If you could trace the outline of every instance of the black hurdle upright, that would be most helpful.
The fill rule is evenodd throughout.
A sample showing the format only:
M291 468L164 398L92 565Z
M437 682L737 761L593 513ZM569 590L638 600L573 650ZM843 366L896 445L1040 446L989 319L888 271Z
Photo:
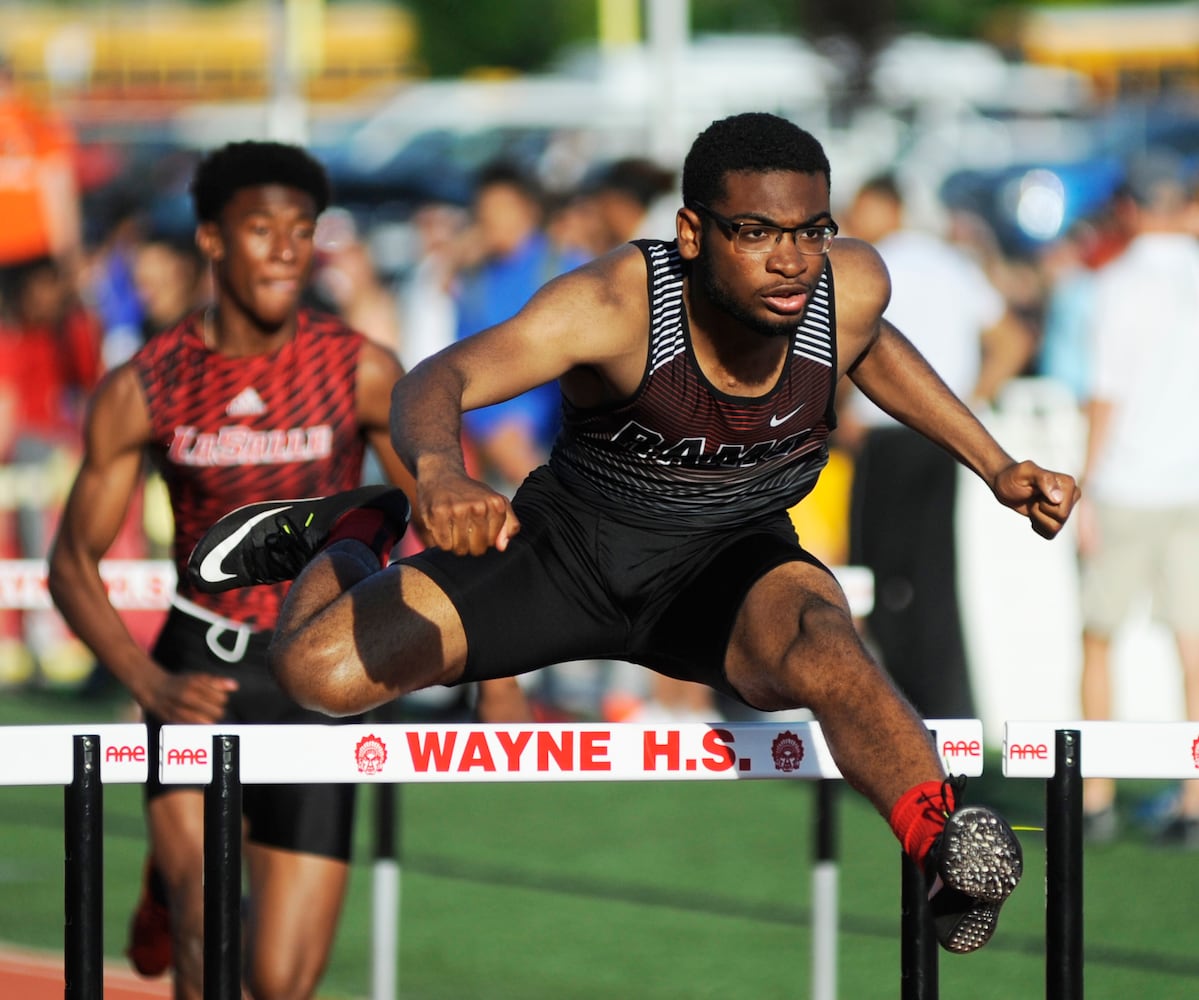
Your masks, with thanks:
M821 891L814 886L813 901L813 952L810 1000L827 1000L837 995L837 914L835 909L831 916L820 907L816 892ZM814 872L835 872L837 860L837 812L838 782L833 779L821 779L815 783L816 809L814 823Z
M916 862L901 851L901 1000L939 1000L939 976L938 949L931 909L928 903L928 887L925 876ZM936 745L937 733L931 730L931 737Z
M100 740L98 735L75 734L73 738L73 777L65 792L65 888L64 967L66 1000L103 1000L103 929L102 896L103 877L102 784L100 772Z
M931 909L927 900L928 888L924 874L912 859L903 853L901 860L901 1000L937 1000L939 993L939 971L937 945Z
M1079 730L1056 730L1055 735L1056 753L1054 775L1047 783L1046 822L1046 1000L1081 1000L1083 995L1083 869L1081 735Z
M240 780L239 741L237 735L214 735L212 749L212 779L205 789L204 808L204 1000L241 1000L241 852L242 788Z
M386 782L375 785L375 815L373 857L375 861L400 862L402 847L401 834L399 784Z
M819 862L833 862L837 860L837 782L832 779L821 779L816 784L817 809L815 819L815 859Z

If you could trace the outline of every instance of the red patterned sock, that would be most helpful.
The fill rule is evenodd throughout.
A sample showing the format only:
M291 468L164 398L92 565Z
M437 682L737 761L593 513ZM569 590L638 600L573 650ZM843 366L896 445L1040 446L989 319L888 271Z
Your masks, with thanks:
M333 525L323 547L327 547L335 542L350 539L364 543L378 556L382 567L387 566L390 553L400 536L394 529L388 516L383 510L367 507L358 507L345 512Z
M940 780L930 780L914 786L902 795L891 811L889 823L907 855L923 867L927 855L936 839L944 829L946 818L955 805L953 788L947 782Z

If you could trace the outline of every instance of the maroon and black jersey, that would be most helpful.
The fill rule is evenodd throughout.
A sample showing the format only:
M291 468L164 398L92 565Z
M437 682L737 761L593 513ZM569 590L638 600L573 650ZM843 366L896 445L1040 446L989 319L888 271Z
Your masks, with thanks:
M669 529L735 526L754 518L787 510L810 492L828 459L828 437L835 424L836 341L831 268L827 264L791 337L788 355L778 382L765 394L751 398L725 395L710 384L695 359L683 297L683 269L676 242L635 241L647 259L650 323L647 367L639 388L629 399L613 405L582 409L563 399L563 424L549 462L562 483L621 521Z
M271 354L228 358L205 348L199 313L153 338L130 360L141 381L152 424L151 458L164 475L174 517L174 554L180 595L222 616L261 629L273 628L287 584L261 586L212 595L195 592L187 580L186 561L199 537L223 515L244 504L272 499L323 495L360 486L365 444L356 413L356 372L364 337L333 317L301 309L295 337Z

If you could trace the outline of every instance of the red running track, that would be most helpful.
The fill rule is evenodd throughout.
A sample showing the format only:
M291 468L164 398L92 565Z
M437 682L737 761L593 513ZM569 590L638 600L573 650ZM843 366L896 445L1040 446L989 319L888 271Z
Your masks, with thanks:
M8 947L0 947L0 997L9 1000L63 1000L65 985L62 956ZM169 999L171 995L169 977L152 980L142 979L125 966L117 963L106 963L104 971L104 1000L146 1000L151 997Z

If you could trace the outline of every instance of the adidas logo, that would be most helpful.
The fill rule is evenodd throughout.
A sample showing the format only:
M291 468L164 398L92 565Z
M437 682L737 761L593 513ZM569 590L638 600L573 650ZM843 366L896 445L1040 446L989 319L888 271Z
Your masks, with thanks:
M236 395L226 408L226 415L232 417L259 415L266 412L266 406L255 390L251 387L247 387Z

